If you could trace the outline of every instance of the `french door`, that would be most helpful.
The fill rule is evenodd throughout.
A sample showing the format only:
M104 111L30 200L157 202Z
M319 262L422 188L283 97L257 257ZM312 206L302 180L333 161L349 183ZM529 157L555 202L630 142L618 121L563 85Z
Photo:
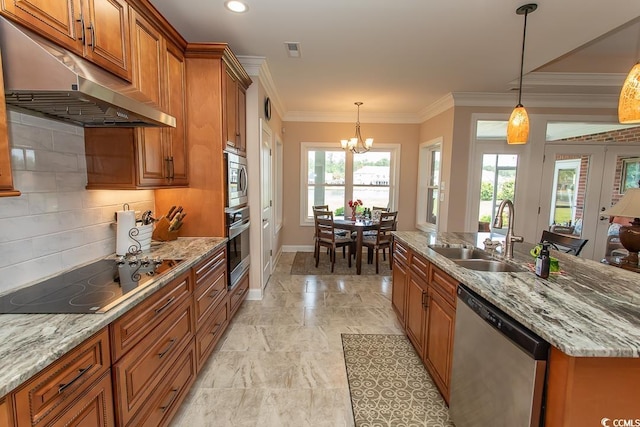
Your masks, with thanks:
M617 192L616 182L620 180L619 167L623 158L640 154L640 146L633 145L588 145L582 144L546 144L541 185L542 190L539 202L540 210L538 217L537 227L541 234L542 230L547 229L553 224L572 226L576 237L589 240L579 256L600 261L605 256L607 232L609 225L609 218L599 213L613 204L621 197Z

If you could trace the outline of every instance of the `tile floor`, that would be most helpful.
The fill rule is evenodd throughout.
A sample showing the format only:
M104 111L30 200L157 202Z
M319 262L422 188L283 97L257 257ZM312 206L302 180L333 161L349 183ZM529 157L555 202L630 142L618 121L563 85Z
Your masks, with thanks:
M260 301L245 301L199 376L173 422L172 427L276 426L309 427L330 426L354 426L341 342L341 333L402 334L402 330L391 307L391 277L371 275L363 276L289 275L295 253L283 253Z

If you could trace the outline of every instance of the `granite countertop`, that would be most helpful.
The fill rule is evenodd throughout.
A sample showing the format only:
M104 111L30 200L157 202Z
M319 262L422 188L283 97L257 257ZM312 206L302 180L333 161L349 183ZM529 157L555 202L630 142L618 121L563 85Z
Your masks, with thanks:
M531 270L534 259L529 253L534 244L515 243L513 262L529 270L522 272L484 272L465 269L427 247L434 244L470 245L483 249L483 241L490 233L450 233L394 232L395 237L461 282L567 355L578 357L619 357L640 358L640 274L551 250L551 256L558 258L561 272L551 274L547 280L537 277Z
M226 238L217 238L180 238L174 241L152 245L148 255L165 259L184 259L175 268L148 282L144 287L120 304L103 314L0 314L0 323L0 397L5 395L72 349L134 307L150 295L206 257L226 242Z

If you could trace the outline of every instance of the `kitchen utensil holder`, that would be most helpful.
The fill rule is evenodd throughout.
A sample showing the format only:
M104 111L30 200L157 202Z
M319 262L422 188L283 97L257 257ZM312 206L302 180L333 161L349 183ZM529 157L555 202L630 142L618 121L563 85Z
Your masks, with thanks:
M152 238L157 241L169 241L176 240L178 236L178 230L170 231L169 232L170 222L166 217L162 217L161 219L157 221L156 226L152 234Z
M140 250L144 251L150 249L151 242L153 230L153 224L147 224L145 225L136 225L138 232L137 241L140 245Z

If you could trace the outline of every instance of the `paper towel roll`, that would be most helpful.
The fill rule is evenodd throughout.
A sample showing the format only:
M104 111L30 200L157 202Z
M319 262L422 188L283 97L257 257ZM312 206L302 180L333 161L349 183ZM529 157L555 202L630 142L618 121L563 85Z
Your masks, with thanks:
M135 211L131 210L127 210L125 211L117 211L116 214L117 223L116 238L116 255L126 255L132 246L136 247L139 245L130 237L129 233L131 229L135 229L136 226Z

